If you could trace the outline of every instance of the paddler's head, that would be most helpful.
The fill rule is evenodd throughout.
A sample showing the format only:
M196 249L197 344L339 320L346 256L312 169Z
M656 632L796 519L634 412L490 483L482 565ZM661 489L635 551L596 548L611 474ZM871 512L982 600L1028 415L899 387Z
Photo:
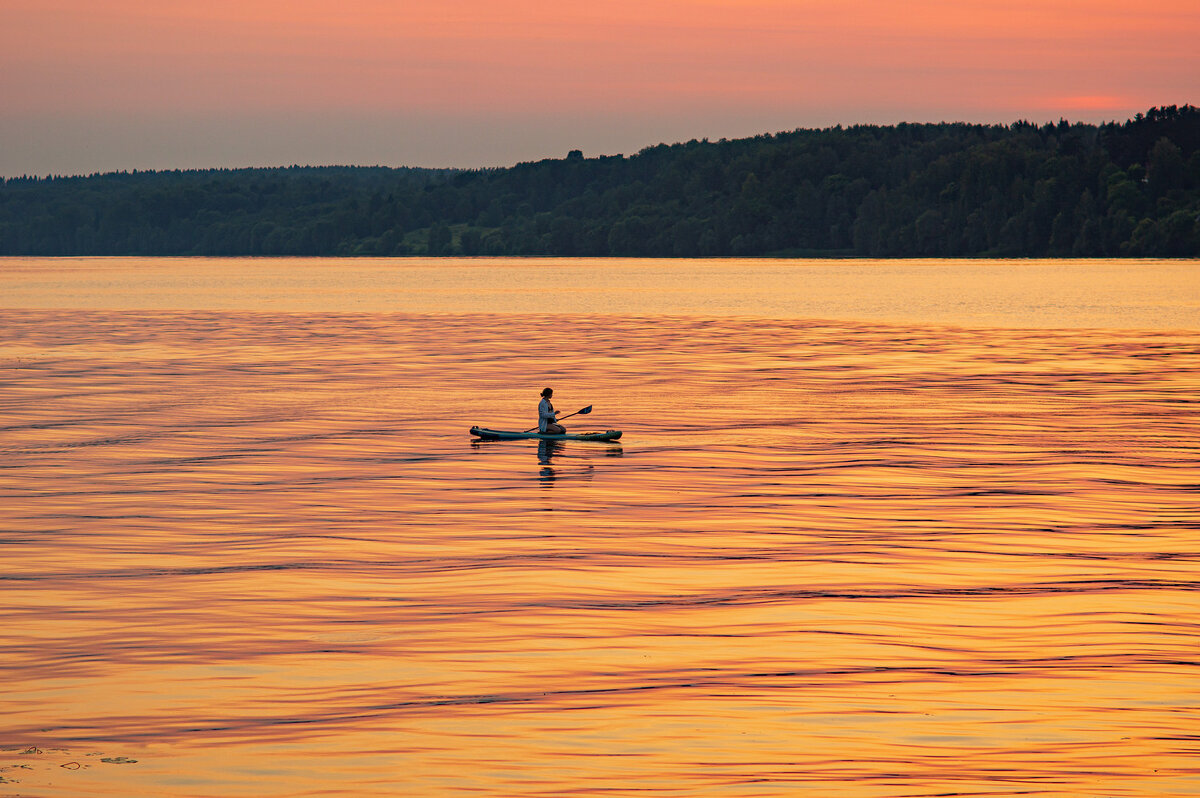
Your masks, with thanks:
M550 398L553 394L553 389L546 387L541 392L541 396L545 398Z

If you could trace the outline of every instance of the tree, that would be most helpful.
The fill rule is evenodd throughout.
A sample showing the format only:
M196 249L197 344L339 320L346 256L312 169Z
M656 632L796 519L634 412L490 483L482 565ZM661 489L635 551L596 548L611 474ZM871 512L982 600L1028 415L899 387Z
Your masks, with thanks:
M1181 149L1165 137L1159 139L1150 151L1146 169L1146 178L1151 197L1157 198L1164 196L1172 190L1182 188L1186 177L1185 166Z
M427 254L432 257L438 257L450 254L452 235L449 227L444 224L436 223L428 231Z

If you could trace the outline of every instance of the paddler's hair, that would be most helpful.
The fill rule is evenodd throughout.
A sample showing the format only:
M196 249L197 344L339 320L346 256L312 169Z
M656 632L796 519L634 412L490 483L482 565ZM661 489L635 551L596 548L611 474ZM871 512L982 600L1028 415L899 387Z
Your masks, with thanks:
M541 396L545 397L549 397L553 392L553 388L545 387L541 392Z

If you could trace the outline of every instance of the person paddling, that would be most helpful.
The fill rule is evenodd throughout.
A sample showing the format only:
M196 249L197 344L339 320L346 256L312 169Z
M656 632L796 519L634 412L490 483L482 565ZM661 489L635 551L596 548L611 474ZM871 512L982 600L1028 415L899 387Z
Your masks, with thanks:
M548 387L542 390L538 410L539 424L538 429L540 434L553 434L558 435L565 434L565 428L557 422L557 414L551 402L553 390Z

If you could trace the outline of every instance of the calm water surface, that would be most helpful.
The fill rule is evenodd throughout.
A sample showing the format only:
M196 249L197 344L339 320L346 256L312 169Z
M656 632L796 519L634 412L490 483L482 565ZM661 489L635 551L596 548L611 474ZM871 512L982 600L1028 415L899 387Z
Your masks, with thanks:
M0 260L0 795L443 795L1200 796L1200 262L372 261ZM471 443L468 426L531 427L541 386L554 385L559 409L596 408L569 428L625 430L620 444Z

